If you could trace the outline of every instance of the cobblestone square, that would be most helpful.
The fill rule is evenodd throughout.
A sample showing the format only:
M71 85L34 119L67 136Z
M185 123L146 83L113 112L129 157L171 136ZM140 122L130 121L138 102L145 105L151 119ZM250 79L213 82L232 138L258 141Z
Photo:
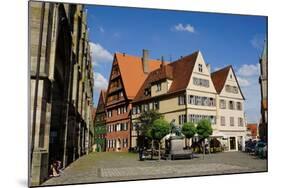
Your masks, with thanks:
M194 159L188 160L172 160L174 161L166 160L154 160L138 161L138 154L128 153L92 153L79 159L66 168L60 177L52 178L43 183L43 185L73 184L80 183L93 183L124 180L149 179L172 177L183 177L203 175L222 174L242 173L247 172L267 172L267 160L259 159L246 153L238 152L224 152L226 153L206 154L204 159L202 155L196 155Z

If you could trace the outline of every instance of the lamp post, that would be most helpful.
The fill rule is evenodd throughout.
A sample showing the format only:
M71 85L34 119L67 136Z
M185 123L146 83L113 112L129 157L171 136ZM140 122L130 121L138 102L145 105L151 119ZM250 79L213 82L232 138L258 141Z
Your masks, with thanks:
M140 134L139 136L140 132L139 134L140 129L139 131L140 127L140 124L137 123L135 126L137 131L137 147L139 155L139 160L142 161L143 161L143 149L140 145L140 136L139 138Z

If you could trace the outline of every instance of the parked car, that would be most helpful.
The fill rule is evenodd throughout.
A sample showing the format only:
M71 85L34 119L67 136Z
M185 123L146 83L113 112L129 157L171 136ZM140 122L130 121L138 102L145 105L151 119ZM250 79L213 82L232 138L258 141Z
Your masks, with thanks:
M255 155L261 156L263 152L263 148L267 145L265 144L267 143L261 141L257 142L257 143L255 147Z
M255 141L250 140L246 142L245 145L245 151L249 153L254 153L255 151L255 147L257 142L254 140Z
M266 159L267 157L268 148L267 150L267 143L263 149L262 148L262 153L261 158Z

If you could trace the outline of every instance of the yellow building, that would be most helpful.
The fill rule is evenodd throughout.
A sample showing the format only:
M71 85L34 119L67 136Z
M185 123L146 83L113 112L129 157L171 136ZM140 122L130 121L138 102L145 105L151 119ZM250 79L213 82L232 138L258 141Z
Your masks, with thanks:
M219 71L218 71L211 75L210 66L205 63L202 52L198 51L168 64L162 62L161 67L149 73L141 88L138 92L133 102L132 115L132 124L131 139L132 147L136 147L136 142L137 134L136 129L138 123L138 118L141 113L152 109L161 113L167 121L171 121L175 118L176 124L183 125L184 122L190 121L196 123L200 120L208 117L211 121L213 129L213 137L221 138L221 142L226 144L228 150L238 150L238 137L245 137L246 133L246 128L244 124L244 113L243 108L240 110L219 109L219 104L220 98L229 100L235 102L235 106L238 102L242 107L244 98L241 92L236 78L231 67L227 67L227 72L233 78L229 80L227 77L217 77ZM221 113L226 118L231 118L231 126L230 125L230 120L223 126L221 126ZM229 89L229 85L234 86L240 91L237 93L228 92ZM217 84L223 89L218 93L218 86L214 84ZM235 145L234 147L230 147L230 143L233 144L233 136ZM243 127L238 126L238 122L243 124ZM213 79L217 79L217 82L213 83ZM236 124L232 123L234 117ZM227 86L227 91L224 90Z

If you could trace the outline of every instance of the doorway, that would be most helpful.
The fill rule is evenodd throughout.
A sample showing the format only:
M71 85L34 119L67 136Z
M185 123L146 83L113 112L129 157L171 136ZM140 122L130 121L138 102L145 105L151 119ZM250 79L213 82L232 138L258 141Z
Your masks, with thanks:
M231 137L229 138L230 142L230 150L236 150L236 138L235 137Z

